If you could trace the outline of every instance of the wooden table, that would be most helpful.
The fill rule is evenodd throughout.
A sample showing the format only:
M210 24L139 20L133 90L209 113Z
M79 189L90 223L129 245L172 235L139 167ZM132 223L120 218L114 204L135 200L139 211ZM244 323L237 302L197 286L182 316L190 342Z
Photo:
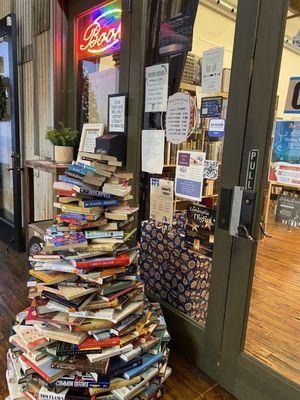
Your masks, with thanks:
M34 217L34 170L50 173L52 176L52 183L58 180L58 176L64 173L69 164L58 164L54 161L36 160L26 160L24 163L24 224L26 231L26 243L28 243L28 229L29 225L35 222ZM53 191L53 201L55 201L55 194ZM54 208L52 212L55 212Z

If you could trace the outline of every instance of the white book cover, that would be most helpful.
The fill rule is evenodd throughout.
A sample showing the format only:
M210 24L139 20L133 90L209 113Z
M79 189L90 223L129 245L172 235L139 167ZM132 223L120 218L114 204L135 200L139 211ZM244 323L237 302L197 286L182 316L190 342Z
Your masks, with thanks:
M115 356L129 351L133 349L133 345L131 343L121 348L118 346L113 347L108 349L104 349L101 354L88 354L87 357L91 363L95 362Z

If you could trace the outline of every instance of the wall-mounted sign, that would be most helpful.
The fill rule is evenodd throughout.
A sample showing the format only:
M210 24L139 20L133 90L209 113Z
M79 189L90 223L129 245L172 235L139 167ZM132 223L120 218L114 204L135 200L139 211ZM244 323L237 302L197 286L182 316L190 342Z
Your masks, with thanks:
M175 144L186 142L190 127L190 94L183 92L178 92L169 97L168 101L166 117L166 137L168 142Z
M192 48L192 43L194 20L191 14L184 14L180 13L180 14L176 16L161 24L160 28L159 39L159 55L169 55L187 51L190 51Z
M114 94L112 95L108 95L108 131L111 133L126 133L126 128L127 106L127 94Z
M222 77L223 67L224 51L224 47L220 48L214 48L203 52L202 59L202 92L209 94L220 92L222 87Z
M173 208L174 186L174 182L169 180L154 178L150 178L150 218L156 221L171 224L173 217Z
M145 92L145 112L161 112L166 111L167 106L168 90L169 63L159 64L147 67L146 69L145 76L146 87Z
M106 2L103 5L97 6L88 11L76 19L76 50L78 59L87 58L99 55L108 55L120 50L121 36L121 17L122 9L121 0L113 0Z
M300 77L291 77L290 80L285 107L284 113L295 114L300 114Z
M205 153L197 151L178 151L177 154L176 170L175 181L175 196L183 198L190 200L201 201L202 198L203 180Z
M272 156L269 174L269 180L282 183L287 185L300 186L300 120L276 120L275 134L274 138Z
M225 119L219 118L217 119L213 118L215 119L210 119L209 122L208 136L211 137L220 137L224 136L225 130Z

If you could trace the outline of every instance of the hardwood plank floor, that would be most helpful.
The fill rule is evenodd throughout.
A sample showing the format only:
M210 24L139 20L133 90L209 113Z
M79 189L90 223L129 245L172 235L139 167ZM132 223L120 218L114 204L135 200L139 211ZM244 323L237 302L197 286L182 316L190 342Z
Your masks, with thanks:
M300 231L296 228L289 228L285 225L276 223L272 221L269 226L269 232L273 238L266 238L259 243L256 261L254 278L245 346L245 350L265 363L289 379L300 385Z
M28 278L27 269L25 265L25 256L14 252L6 253L4 244L0 242L0 270L1 274L0 285L0 400L4 400L7 394L5 375L6 365L6 352L9 344L8 339L10 332L10 325L16 313L25 308L28 304L26 282ZM234 398L212 380L185 360L176 354L172 353L170 359L170 364L173 369L173 373L166 383L166 392L162 399L165 400L234 400Z

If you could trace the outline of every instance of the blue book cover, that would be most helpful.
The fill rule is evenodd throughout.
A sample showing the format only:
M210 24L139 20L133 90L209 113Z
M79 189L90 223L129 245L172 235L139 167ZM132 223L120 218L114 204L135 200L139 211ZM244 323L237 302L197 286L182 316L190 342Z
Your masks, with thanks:
M106 238L123 238L124 236L124 231L107 231L93 230L89 230L85 232L85 236L87 239Z
M67 183L81 187L84 187L84 184L80 181L73 178L69 177L65 175L59 175L59 181Z
M84 194L93 196L102 198L109 199L113 198L114 197L110 194L105 193L101 191L92 189L85 186L81 185L80 194Z
M82 163L78 163L79 166L83 169L87 171L94 172L96 172L96 168L93 166Z
M131 369L124 373L123 376L126 379L131 379L136 376L139 375L148 369L154 364L159 362L164 358L164 354L162 353L157 353L159 354L155 355L146 354L141 357L142 359L142 363L141 365Z
M117 376L122 374L129 370L131 370L135 368L139 368L142 364L143 362L142 357L139 357L135 359L126 362L119 358L119 356L115 356L110 359L109 364L109 365L106 376L111 377Z
M81 175L84 176L87 174L87 170L86 170L79 165L73 164L71 164L68 168L67 170L71 172L73 172Z

